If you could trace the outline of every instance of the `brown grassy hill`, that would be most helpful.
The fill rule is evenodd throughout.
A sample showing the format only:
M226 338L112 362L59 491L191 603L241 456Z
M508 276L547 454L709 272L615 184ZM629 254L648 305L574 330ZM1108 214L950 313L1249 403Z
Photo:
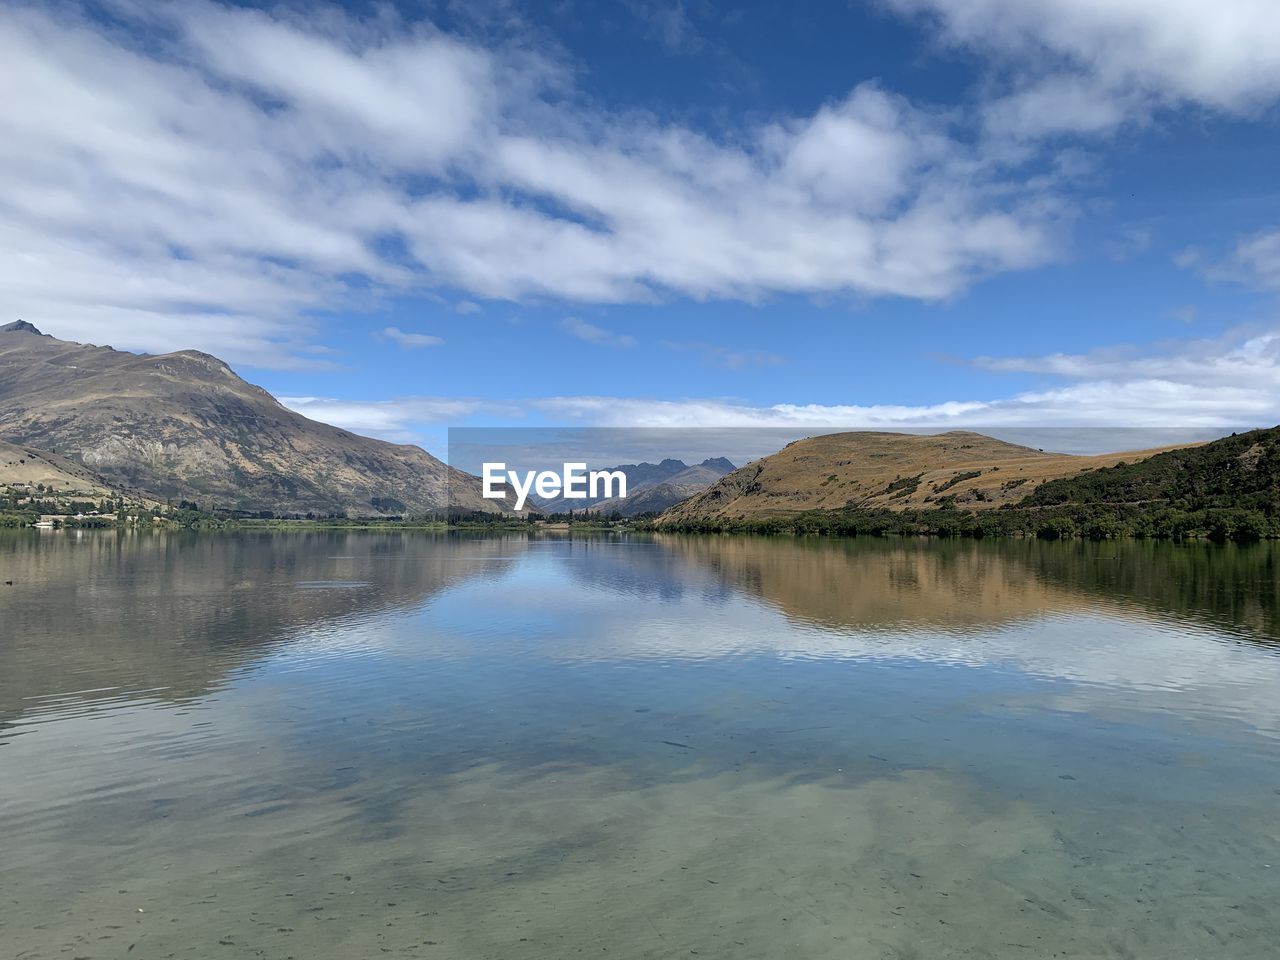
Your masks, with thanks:
M115 491L101 478L75 461L41 450L0 441L0 486L23 485L33 487L40 484L59 495L83 494L96 497L114 495Z
M1045 481L1151 456L1156 450L1085 456L1049 453L971 432L954 431L933 436L877 432L852 432L820 435L791 443L778 452L740 468L698 494L664 512L659 522L669 524L716 519L753 519L793 515L807 510L928 508L949 501L964 509L979 510L1016 502Z
M112 485L137 488L160 498L196 500L202 507L299 513L346 511L352 515L423 513L452 505L494 512L496 502L481 499L478 479L451 469L418 447L371 439L311 420L284 407L264 390L241 379L225 363L207 354L186 350L154 357L60 340L42 334L28 323L0 326L0 439L54 452L98 474Z

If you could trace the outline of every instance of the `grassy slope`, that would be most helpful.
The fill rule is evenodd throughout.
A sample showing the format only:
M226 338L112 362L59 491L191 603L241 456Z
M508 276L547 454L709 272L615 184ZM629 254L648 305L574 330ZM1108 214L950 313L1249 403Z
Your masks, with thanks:
M115 491L103 480L76 462L48 452L0 440L0 486L40 484L61 495L82 494L92 496L113 495Z
M951 505L964 510L984 511L1019 502L1030 491L1051 480L1151 455L1155 450L1082 457L1046 452L968 432L955 431L936 435L860 432L821 435L801 440L729 474L703 492L670 509L659 523L676 526L692 523L756 521L817 511L873 510L916 511Z

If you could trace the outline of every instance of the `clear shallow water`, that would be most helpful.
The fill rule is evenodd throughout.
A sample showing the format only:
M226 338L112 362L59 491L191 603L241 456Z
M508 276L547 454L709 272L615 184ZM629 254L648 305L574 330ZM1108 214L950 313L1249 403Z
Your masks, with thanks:
M1139 544L807 542L723 538L529 540L359 534L138 536L1 532L0 637L0 944L14 957L560 958L577 956L786 958L1271 957L1280 938L1280 667L1277 550Z

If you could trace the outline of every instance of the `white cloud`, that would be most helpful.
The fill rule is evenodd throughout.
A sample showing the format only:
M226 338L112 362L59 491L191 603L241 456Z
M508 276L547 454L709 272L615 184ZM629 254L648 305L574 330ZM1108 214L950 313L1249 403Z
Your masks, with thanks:
M1280 228L1256 233L1242 239L1232 255L1231 262L1249 281L1265 289L1280 290Z
M468 300L463 300L456 304L454 308L455 313L462 315L472 315L481 312L482 308L477 304Z
M1109 133L1139 114L1140 99L1129 93L1109 89L1094 78L1059 74L1033 80L1002 96L994 98L982 107L986 131L997 138L1036 139L1063 134L1079 134L1092 135Z
M705 42L698 32L687 11L682 0L631 0L629 6L634 15L644 23L653 37L670 53L696 53L704 48Z
M636 342L634 338L628 335L622 335L574 317L566 317L560 323L561 328L576 338L588 343L603 346L628 348L634 346Z
M547 398L528 402L551 419L586 426L665 428L696 427L916 430L920 429L1053 428L1082 427L1212 431L1271 424L1280 419L1280 400L1275 393L1250 389L1192 389L1175 381L1148 381L1083 383L1050 390L1024 392L1005 399L945 402L925 405L836 405L787 403L761 406L726 400L696 399L663 400L599 396Z
M732 348L719 345L697 342L660 341L660 346L673 351L700 353L708 363L735 371L780 365L786 361L782 356L766 351Z
M938 125L927 116L908 110L905 104L872 86L862 85L843 101L823 108L817 114L798 123L774 127L768 134L785 179L796 188L844 208L873 215L887 211L911 191L915 175L931 163L945 160L950 146Z
M333 13L307 18L194 1L113 6L117 24L16 4L0 7L0 86L10 94L0 118L0 281L9 309L60 336L153 351L193 346L258 366L315 366L318 360L308 311L364 306L383 294L410 295L443 285L475 298L549 298L596 303L654 300L673 295L754 300L776 294L952 298L986 275L1036 266L1054 257L1070 209L1055 194L1055 179L1024 168L1032 139L1065 132L1104 133L1161 105L1185 102L1236 112L1258 109L1280 97L1280 19L1268 0L885 0L899 11L929 14L950 38L1017 62L1016 83L972 114L928 110L869 83L858 86L808 116L779 117L717 138L651 117L609 113L574 86L567 66L516 46L497 48L384 16L368 23ZM1249 237L1214 273L1280 289L1280 234ZM466 298L454 308L463 315L479 308Z
M563 396L527 398L506 402L409 398L383 402L356 402L311 398L285 398L281 402L305 415L364 433L405 441L419 437L418 424L440 423L458 426L477 417L490 421L646 430L696 428L724 430L723 448L740 456L762 456L794 438L821 431L864 429L919 431L958 429L982 430L1018 442L1069 452L1099 452L1141 448L1219 436L1228 431L1280 424L1280 332L1250 332L1241 330L1215 340L1180 340L1153 347L1034 357L982 358L975 362L992 371L1040 374L1062 382L1008 395L925 404L823 404L796 402L761 405L728 398L663 399L610 396ZM750 428L738 447L730 443L732 431Z
M1159 110L1191 105L1236 116L1257 116L1280 100L1280 22L1273 0L1031 0L881 0L897 13L921 15L942 39L994 59L991 84L981 109L987 134L1010 150L1013 143L1063 135L1105 136L1125 124L1147 124Z
M419 443L422 438L419 428L424 425L452 425L481 412L513 419L520 415L518 408L476 399L418 397L379 401L348 400L324 397L293 396L277 398L284 406L309 418L361 434L400 443Z
M737 371L746 369L781 365L786 361L782 356L765 351L745 351L719 347L710 349L709 355L715 363L727 369Z
M1123 263L1150 250L1154 235L1152 227L1138 224L1126 224L1119 228L1113 237L1103 242L1103 248L1113 262Z
M1041 373L1081 380L1168 381L1186 386L1238 390L1242 385L1280 397L1280 333L1270 331L1258 333L1236 331L1216 340L1175 341L1164 350L1144 353L1134 348L1101 350L1085 354L1055 354L1039 357L979 358L978 364L992 371Z
M411 293L446 284L476 297L621 302L669 296L756 299L776 293L949 298L987 274L1032 267L1054 256L1061 206L956 128L960 118L932 113L868 84L809 116L784 117L726 139L588 105L559 63L515 48L495 49L389 18L363 23L335 14L304 20L196 1L153 5L119 4L117 25L15 4L0 8L0 85L9 93L0 121L0 245L9 310L59 334L153 350L180 341L260 366L309 363L307 310L361 305L380 293ZM124 24L164 41L130 44Z
M1067 381L1064 385L1025 391L1010 396L915 405L837 405L786 403L763 406L722 399L661 400L608 397L556 397L530 402L547 416L590 425L648 427L763 427L900 429L1010 427L1138 427L1152 429L1211 430L1280 423L1280 333L1236 331L1220 339L1176 341L1156 348L1102 351L1081 355L1056 354L1040 357L982 358L975 362L991 371L1045 374Z
M396 327L390 326L383 329L382 336L396 343L402 347L409 349L442 345L445 341L441 338L436 336L403 331Z
M466 155L483 137L499 106L498 69L490 54L449 37L425 31L410 31L401 39L361 35L357 24L343 24L343 32L311 33L302 22L288 23L261 11L230 11L210 3L173 8L179 25L194 52L201 55L208 73L280 99L280 122L299 133L304 151L321 149L350 164L364 158L374 164L420 174L441 172L444 166Z
M987 51L994 51L1088 76L1101 88L1125 95L1138 90L1162 102L1186 101L1229 111L1248 111L1270 104L1280 95L1280 19L1272 0L959 0L886 0L889 6L905 13L924 13L935 20L949 39ZM1056 98L1084 121L1084 128L1108 125L1097 112L1106 108L1068 95Z
M1280 229L1269 229L1242 236L1234 249L1224 257L1214 259L1195 247L1178 254L1176 261L1182 267L1195 270L1208 279L1216 281L1236 282L1265 291L1280 291Z

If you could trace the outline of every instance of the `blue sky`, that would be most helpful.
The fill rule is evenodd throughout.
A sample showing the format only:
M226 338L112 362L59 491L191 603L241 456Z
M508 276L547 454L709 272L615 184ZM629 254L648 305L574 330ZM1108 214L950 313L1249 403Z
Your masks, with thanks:
M784 6L668 0L282 5L108 1L91 4L8 4L0 12L0 76L11 95L0 119L0 290L8 311L57 336L153 352L192 347L213 352L302 412L370 434L439 448L447 425L886 427L1103 424L1221 429L1280 421L1280 20L1267 0L878 0Z

